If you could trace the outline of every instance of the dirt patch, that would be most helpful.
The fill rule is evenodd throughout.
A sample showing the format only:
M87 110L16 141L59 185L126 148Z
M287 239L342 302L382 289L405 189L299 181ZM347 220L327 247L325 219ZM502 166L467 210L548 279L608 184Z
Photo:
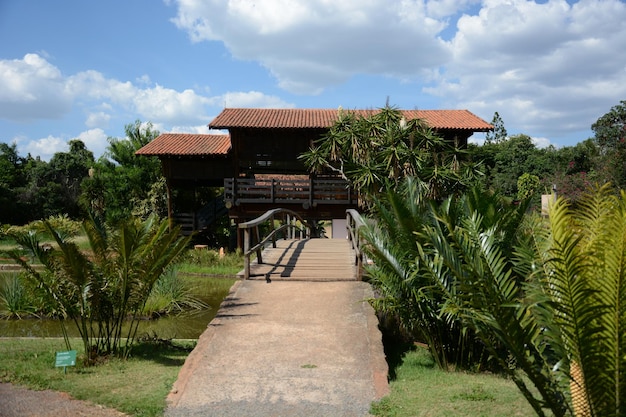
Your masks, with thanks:
M27 389L7 383L0 383L0 417L55 417L59 416L94 417L123 417L127 415L114 409L108 408L85 401L76 400L66 393L58 392L49 390L37 391Z

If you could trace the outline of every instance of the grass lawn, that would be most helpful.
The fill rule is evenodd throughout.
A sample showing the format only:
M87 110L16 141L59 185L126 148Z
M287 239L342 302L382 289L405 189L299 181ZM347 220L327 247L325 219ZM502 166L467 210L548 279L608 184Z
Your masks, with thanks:
M401 364L396 370L396 379L390 382L390 394L372 406L372 414L381 417L450 417L492 417L535 416L534 411L512 381L491 374L475 374L459 372L445 372L437 368L427 351L423 347L406 353Z
M55 368L55 352L67 350L62 339L15 339L5 338L0 340L0 381L18 384L34 389L49 389L68 393L75 398L89 401L117 409L130 415L141 416L161 416L166 405L165 399L172 386L185 359L195 344L195 341L175 341L172 345L162 344L141 343L136 346L130 359L126 361L111 359L95 367L85 368L79 364L75 367L68 367L66 375L62 368ZM79 357L83 354L81 339L73 339L72 348L77 349Z

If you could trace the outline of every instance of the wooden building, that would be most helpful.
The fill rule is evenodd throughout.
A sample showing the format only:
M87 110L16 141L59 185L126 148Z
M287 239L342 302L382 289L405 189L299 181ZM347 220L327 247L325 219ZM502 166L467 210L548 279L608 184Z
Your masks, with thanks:
M162 162L163 172L168 184L170 207L170 219L175 219L177 208L171 201L172 189L193 189L201 187L224 187L224 209L212 208L214 213L227 211L230 218L236 223L254 218L271 208L284 207L298 212L305 218L319 220L344 218L346 208L357 208L357 195L339 178L310 176L298 156L303 153L333 125L339 115L337 109L270 109L226 108L208 125L211 129L228 131L229 135L162 134L137 152L138 155L158 156ZM473 132L484 132L494 129L490 124L466 110L402 110L406 120L421 118L442 137L464 147ZM200 229L206 220L200 221L203 216L195 213L193 229ZM378 110L343 110L366 116Z

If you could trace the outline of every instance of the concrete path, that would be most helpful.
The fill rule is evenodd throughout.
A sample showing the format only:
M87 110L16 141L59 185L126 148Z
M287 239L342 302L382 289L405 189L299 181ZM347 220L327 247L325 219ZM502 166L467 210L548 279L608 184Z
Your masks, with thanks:
M169 397L165 415L169 417L206 416L317 416L367 416L371 402L379 399L388 392L386 363L377 319L372 308L365 300L373 295L369 284L355 281L320 282L316 281L257 281L249 280L236 283L217 315L200 338L197 346L187 359Z

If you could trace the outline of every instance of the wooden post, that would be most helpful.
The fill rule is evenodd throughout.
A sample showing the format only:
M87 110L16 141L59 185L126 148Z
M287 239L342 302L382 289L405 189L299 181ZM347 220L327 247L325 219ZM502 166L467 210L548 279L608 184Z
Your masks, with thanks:
M272 215L270 219L270 225L271 223L270 229L270 233L273 233L275 229L274 220L274 215ZM273 248L276 248L276 236L274 233L272 236L272 244Z
M242 241L242 231L239 227L240 222L239 218L235 218L237 219L234 219L235 223L235 230L237 243L237 248L241 248L240 249L244 248L244 244ZM245 249L244 252L245 254Z
M257 262L258 264L262 264L263 263L262 256L262 252L263 248L261 247L259 247L256 252L257 254ZM255 226L256 242L255 244L259 244L261 241L259 226Z
M243 232L244 232L244 279L249 279L250 275L250 255L248 252L250 249L250 234L249 229L245 228Z

